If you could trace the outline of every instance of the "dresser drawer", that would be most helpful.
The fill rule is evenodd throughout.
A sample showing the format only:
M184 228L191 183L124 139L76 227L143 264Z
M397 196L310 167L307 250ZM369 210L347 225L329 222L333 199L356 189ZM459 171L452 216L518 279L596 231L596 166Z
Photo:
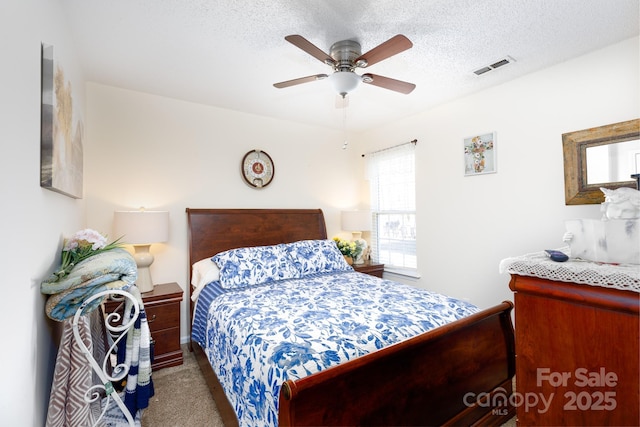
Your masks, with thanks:
M171 304L163 304L145 305L145 310L147 317L147 321L151 332L153 332L169 328L173 328L180 325L180 303L173 303Z
M151 336L154 341L154 355L161 355L167 353L179 351L181 349L180 344L179 328L171 328L153 332L152 332Z

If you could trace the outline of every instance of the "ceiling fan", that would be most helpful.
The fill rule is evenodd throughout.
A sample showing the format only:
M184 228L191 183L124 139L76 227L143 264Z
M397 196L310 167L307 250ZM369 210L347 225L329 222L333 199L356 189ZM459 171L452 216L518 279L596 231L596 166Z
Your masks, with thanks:
M415 88L415 84L410 83L370 73L359 75L355 73L355 68L365 68L406 50L413 46L412 42L403 35L397 35L365 53L361 55L361 47L358 42L351 40L338 41L331 46L329 55L300 35L290 35L285 37L286 40L322 62L332 67L334 71L331 75L323 74L318 74L281 82L273 84L277 88L284 88L300 84L328 78L342 98L357 87L360 82L405 94L409 94Z

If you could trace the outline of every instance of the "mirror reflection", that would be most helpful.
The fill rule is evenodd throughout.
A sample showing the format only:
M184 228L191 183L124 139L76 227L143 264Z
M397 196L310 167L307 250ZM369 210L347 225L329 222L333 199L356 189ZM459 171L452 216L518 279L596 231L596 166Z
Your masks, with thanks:
M632 174L640 173L640 140L635 140L605 145L591 146L586 148L587 185L604 184L618 182L629 181Z

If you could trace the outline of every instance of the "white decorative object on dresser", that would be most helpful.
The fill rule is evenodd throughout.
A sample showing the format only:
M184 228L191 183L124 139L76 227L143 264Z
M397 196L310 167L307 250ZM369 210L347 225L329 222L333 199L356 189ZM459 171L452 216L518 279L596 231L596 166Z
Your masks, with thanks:
M572 253L574 258L598 262L622 264L640 264L640 191L625 187L612 190L605 188L600 188L606 199L601 205L602 218L598 220L592 219L574 219L565 221L566 231L563 240L570 244Z

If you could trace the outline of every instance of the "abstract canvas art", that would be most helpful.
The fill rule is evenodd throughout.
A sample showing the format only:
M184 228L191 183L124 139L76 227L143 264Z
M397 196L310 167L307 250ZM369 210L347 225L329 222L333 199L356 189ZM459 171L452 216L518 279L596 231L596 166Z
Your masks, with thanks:
M41 187L75 198L82 198L83 190L83 124L80 114L80 109L74 106L72 86L65 76L62 65L54 61L53 46L42 43L41 70L41 170L40 177Z

